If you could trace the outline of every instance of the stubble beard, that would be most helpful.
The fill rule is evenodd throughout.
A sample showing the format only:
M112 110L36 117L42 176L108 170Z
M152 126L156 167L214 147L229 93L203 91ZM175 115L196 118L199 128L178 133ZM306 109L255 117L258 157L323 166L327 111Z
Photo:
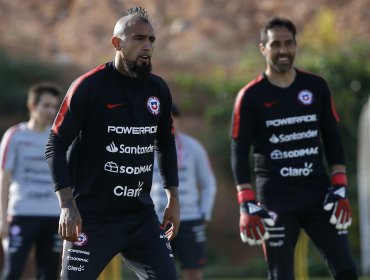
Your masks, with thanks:
M294 58L295 57L290 55L288 56L289 62L288 64L282 64L278 62L279 57L277 57L272 61L271 62L271 66L274 70L275 72L280 73L282 74L290 71L293 66Z

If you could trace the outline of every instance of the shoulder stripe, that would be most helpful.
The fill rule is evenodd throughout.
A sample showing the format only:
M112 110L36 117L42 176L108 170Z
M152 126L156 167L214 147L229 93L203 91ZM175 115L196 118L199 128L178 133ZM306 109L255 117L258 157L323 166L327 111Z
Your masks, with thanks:
M74 94L77 88L81 83L83 80L92 75L104 69L107 66L104 64L97 67L86 73L80 77L72 84L65 97L59 111L57 116L52 127L52 130L55 135L57 135L60 127L61 126L64 119L65 115L69 108L72 97Z
M1 159L1 169L3 169L5 168L5 164L6 162L9 149L9 145L10 141L16 132L20 131L21 129L21 123L10 128L8 132L5 135L7 136L3 140L5 144L2 146L3 150L4 151L1 151L2 158Z
M335 106L333 97L331 94L331 111L333 116L338 123L340 119ZM297 71L310 75L323 79L325 82L325 79L321 76L317 74L303 69L297 68L296 67Z
M232 134L232 138L236 139L239 135L240 125L240 116L241 102L247 90L251 87L259 82L264 78L263 75L261 75L243 87L238 93L234 106L233 117Z
M334 102L333 96L331 96L331 110L334 117L337 123L338 122L339 122L340 119L338 114L336 110L336 108Z

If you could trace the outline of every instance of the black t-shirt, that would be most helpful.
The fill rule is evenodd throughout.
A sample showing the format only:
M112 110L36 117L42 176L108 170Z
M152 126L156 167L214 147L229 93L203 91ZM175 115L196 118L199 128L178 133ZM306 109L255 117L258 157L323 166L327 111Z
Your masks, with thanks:
M170 93L167 85L161 78L153 74L144 79L134 79L120 74L111 62L94 69L74 81L68 91L53 125L46 148L46 154L52 174L56 190L71 186L79 210L82 216L118 216L154 210L150 195L153 167L154 151L158 152L159 163L163 176L165 187L178 186L176 151L173 132L171 110L172 102Z
M323 151L327 159L329 165L338 164L344 164L344 154L337 124L338 118L328 86L324 79L311 73L296 69L296 78L288 88L281 88L270 83L264 73L241 89L236 99L233 115L232 130L232 162L233 172L236 184L251 183L251 175L249 163L249 155L250 147L253 146L254 161L256 178L256 185L259 197L269 208L279 210L295 209L320 202L327 189L329 182L326 169L323 162Z

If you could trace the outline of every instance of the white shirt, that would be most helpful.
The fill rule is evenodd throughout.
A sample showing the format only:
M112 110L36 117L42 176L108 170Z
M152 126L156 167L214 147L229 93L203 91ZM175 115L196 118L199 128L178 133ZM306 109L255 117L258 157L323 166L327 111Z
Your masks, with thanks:
M1 142L0 151L0 163L3 170L11 171L12 176L9 191L9 195L8 214L14 216L59 216L60 210L57 198L54 191L50 173L45 157L45 145L50 131L50 127L46 128L44 132L37 132L27 128L27 123L21 123L8 129L5 133Z
M200 219L210 220L214 203L216 191L216 181L206 152L202 145L197 140L190 136L180 132L178 132L175 137L177 152L179 183L180 215L180 221L186 221ZM151 193L152 198L155 205L155 209L161 221L163 217L163 212L167 204L167 197L162 184L162 180L158 170L158 166L155 159L153 177L153 181Z

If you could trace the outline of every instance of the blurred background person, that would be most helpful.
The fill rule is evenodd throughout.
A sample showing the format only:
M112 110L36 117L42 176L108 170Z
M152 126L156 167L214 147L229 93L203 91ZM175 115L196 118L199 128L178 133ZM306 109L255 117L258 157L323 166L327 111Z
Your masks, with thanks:
M243 87L236 98L232 122L231 161L240 207L240 235L243 242L252 245L263 245L264 252L268 267L268 280L294 280L294 252L300 230L304 230L313 242L327 265L334 279L339 280L358 280L356 268L350 249L347 229L351 225L352 215L348 197L347 178L344 151L338 126L339 120L328 84L325 79L317 75L295 67L294 62L297 46L295 24L286 17L273 17L267 21L261 31L259 48L266 61L266 70L258 77ZM252 174L249 162L250 147L253 147L256 194L252 186ZM324 154L330 171L324 165Z
M35 254L37 274L37 279L57 279L60 265L61 241L58 234L59 206L52 184L51 177L45 157L44 152L46 142L59 105L61 91L58 85L48 82L43 82L31 86L28 92L27 106L29 111L29 122L22 122L9 128L5 133L2 139L0 149L0 161L1 165L0 178L0 185L1 189L0 196L0 228L1 238L7 241L4 246L5 256L4 269L2 279L20 279L22 275L27 259L33 245L36 247Z
M180 215L181 226L177 237L170 242L175 255L181 266L183 279L188 280L194 280L203 279L203 268L206 263L206 250L205 246L206 236L206 223L210 221L216 193L216 181L205 149L199 141L180 130L180 110L174 103L172 109L173 122L175 133L175 138L177 154L179 181ZM153 177L152 196L159 219L162 220L163 212L167 204L167 199L157 165L155 163Z
M370 172L369 174L370 166L370 100L369 98L362 110L359 124L358 151L357 163L358 189L359 216L359 220L361 249L361 265L363 274L370 276Z

